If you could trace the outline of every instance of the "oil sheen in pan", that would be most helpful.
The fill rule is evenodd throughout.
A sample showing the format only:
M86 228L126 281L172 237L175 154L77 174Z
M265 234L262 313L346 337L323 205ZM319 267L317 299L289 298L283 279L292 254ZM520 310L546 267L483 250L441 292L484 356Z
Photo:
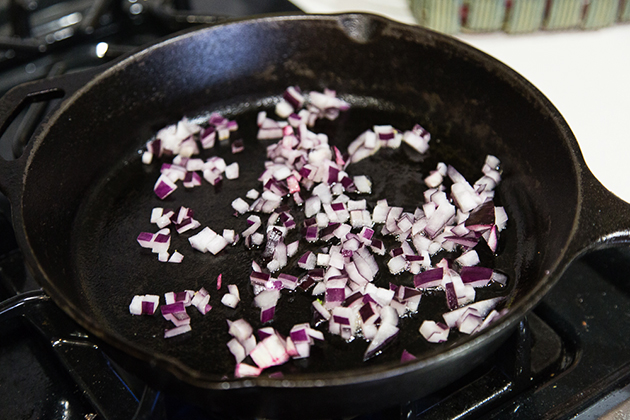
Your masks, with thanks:
M249 281L252 259L260 260L260 250L247 250L242 243L226 249L216 256L200 253L190 248L186 238L195 233L173 234L171 248L186 255L182 264L162 264L147 250L140 248L135 239L139 232L158 230L149 223L151 208L158 206L176 209L183 205L195 210L195 219L215 230L226 228L240 232L245 229L245 217L234 217L229 204L237 197L244 197L247 191L260 185L257 179L264 167L266 142L256 140L256 109L241 107L236 115L225 115L239 122L237 135L245 142L245 152L232 155L228 146L217 144L214 149L203 150L200 157L221 156L229 163L237 161L241 169L238 180L224 180L218 189L206 183L189 191L180 188L164 201L157 200L152 190L159 173L160 160L148 166L142 164L136 152L96 182L83 202L73 230L74 278L104 329L122 337L133 346L170 356L205 373L221 376L232 373L235 363L225 344L229 340L226 319L246 318L256 330L263 326L259 321L259 310L253 306L253 294ZM424 158L404 147L396 150L385 150L348 168L350 175L367 175L373 182L373 193L368 196L362 195L372 209L378 199L387 198L390 205L404 206L406 211L412 211L423 202L422 192L426 189L422 180L440 161L451 163L470 180L478 178L483 160L467 161L434 133L430 150ZM425 342L417 329L425 319L438 320L447 309L443 292L429 291L424 294L417 313L400 319L401 333L379 356L363 363L363 354L369 343L359 337L347 343L342 337L326 334L326 341L315 344L308 359L293 360L268 372L280 370L284 373L333 372L356 369L368 365L398 361L404 349L416 355L434 351L437 345ZM198 290L201 286L210 291L213 309L205 316L190 310L192 332L170 339L163 339L163 329L172 327L158 312L152 317L131 317L127 309L134 294L163 294L170 291ZM374 124L390 124L404 130L416 123L426 124L393 105L370 98L348 98L353 106L336 121L319 121L313 131L327 133L330 142L344 150L353 139ZM312 321L311 295L299 289L295 291L283 290L272 326L285 335L293 324ZM388 271L385 257L378 257L379 273L374 281L377 286L388 287L389 282L412 285L412 275L408 273L392 276ZM238 284L242 300L234 310L219 303L227 284ZM477 290L477 300L508 294L510 287L492 286ZM299 252L282 271L296 275L304 272L297 267L297 258L307 249L315 250L322 244L306 247L301 243ZM443 349L457 342L460 334L453 330L448 343L439 345ZM483 265L492 266L492 254L480 251ZM223 289L216 291L216 277L223 275ZM299 226L301 211L293 211ZM326 323L318 328L327 331Z

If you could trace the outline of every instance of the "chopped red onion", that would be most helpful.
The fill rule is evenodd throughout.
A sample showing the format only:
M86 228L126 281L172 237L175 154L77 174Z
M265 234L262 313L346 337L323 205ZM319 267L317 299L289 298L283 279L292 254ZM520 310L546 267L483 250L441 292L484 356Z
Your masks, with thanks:
M239 176L239 166L237 162L235 162L225 167L225 174L226 178L231 180L233 179L237 179Z
M295 86L290 86L284 91L283 97L296 111L303 107L306 101L305 97L301 93L299 87Z
M167 253L168 249L170 246L171 236L167 234L157 233L154 238L151 244L152 248L152 252L159 254Z
M484 239L485 239L488 246L492 252L496 252L498 245L498 236L497 229L496 225L493 225L491 229L485 233L484 234Z
M253 331L252 327L248 322L243 319L239 319L235 321L227 320L228 326L228 331L230 335L236 338L239 342L244 343L252 335Z
M466 334L471 334L480 327L483 322L483 318L474 313L467 313L459 323L458 329L461 333Z
M148 232L142 232L138 235L137 239L138 243L144 248L152 248L153 246L153 242L156 235L153 234Z
M422 137L416 133L412 131L407 131L403 134L402 141L403 141L420 153L423 154L428 150L429 146L429 140Z
M185 305L183 301L174 301L176 302L170 304L164 305L161 307L161 311L162 315L172 314L177 313L184 313L186 312L185 307Z
M237 365L239 364L245 359L247 355L246 354L245 349L239 342L236 338L232 338L227 344L228 348L235 358Z
M285 347L276 333L268 336L257 344L255 348L251 351L249 355L256 364L256 365L262 369L283 364L289 360L290 356L287 352Z
M298 277L287 274L282 273L278 275L278 279L282 281L282 287L288 289L293 290L297 287L298 281Z
M185 312L177 312L165 314L163 314L163 316L167 321L171 321L172 322L174 326L179 327L186 325L190 325L191 320L188 314L184 311Z
M212 253L214 255L215 255L225 248L228 244L228 241L221 235L217 235L211 240L206 245L206 249Z
M417 359L417 357L410 353L405 349L403 349L401 356L400 362L403 363L409 362Z
M492 280L500 284L505 285L507 281L507 275L504 274L496 271L494 271L492 276Z
M247 193L252 205L239 198L231 204L237 213L270 213L267 229L260 232L261 218L253 215L247 219L248 227L242 233L246 247L260 246L264 247L265 271L254 261L250 277L263 323L272 320L281 288L311 290L313 295L324 294L324 301L315 300L312 307L318 316L329 322L329 331L351 341L359 327L369 344L364 358L374 357L397 333L398 317L417 310L422 294L418 289L397 285L390 290L372 285L379 268L373 254L384 254L388 251L371 226L382 223L380 234L393 236L399 243L392 251L388 266L391 273L398 273L407 270L414 274L414 285L419 289L438 286L445 288L448 307L455 308L475 299L474 287L492 281L505 283L506 276L488 269L475 271L479 258L473 248L483 236L492 251L497 249L499 231L505 227L507 217L504 209L493 205L494 188L500 180L499 160L489 155L482 169L483 177L472 187L456 169L441 162L424 180L430 189L424 195L426 203L407 213L402 207L391 207L381 199L371 211L364 200L351 200L345 193L371 193L371 182L365 175L351 177L345 172L347 165L377 152L382 147L397 148L403 142L420 153L427 152L430 134L418 124L404 134L390 125L375 126L361 134L349 147L347 156L328 144L328 136L308 130L318 118L334 119L349 106L332 91L311 92L306 100L297 87L289 87L276 107L277 112L290 121L273 121L262 111L257 118L259 139L280 138L277 143L266 146L268 159L261 177L262 197L254 188ZM204 129L186 120L160 131L153 142L147 144L146 160L165 152L175 156L172 163L163 165L161 178L166 182L155 187L157 197L164 198L176 188L175 182L182 180L187 189L201 184L200 171L209 183L217 185L224 175L228 180L238 177L238 164L227 165L223 159L214 156L205 162L192 156L199 153L196 137L204 148L213 146L216 138L227 139L238 124L213 113ZM258 344L246 322L249 334L238 334L239 329L230 320L230 333L236 337L228 346L237 361L235 376L257 376L265 368L283 363L290 357L308 357L313 335L323 338L322 333L304 324L295 325L286 339L273 329ZM295 217L288 210L291 198L307 215L301 235L307 242L332 241L315 253L309 251L299 258L296 265L310 272L300 278L279 272L276 279L267 274L283 268L300 249L298 240L285 245L287 230L297 227ZM202 252L219 253L226 245L236 243L238 237L233 230L224 229L222 236L206 228L188 239L192 246ZM157 253L160 260L175 260L183 258L176 250L169 259L170 232L145 233L138 236L139 244ZM173 223L178 231L190 229L197 221L182 207L177 216L157 208L151 213L151 222L163 228ZM459 322L462 333L474 333L487 323L476 309L470 309ZM463 250L454 267L444 261L433 268L430 256L441 250L452 252ZM239 294L232 284L222 301L233 307L238 304ZM195 296L200 312L210 311L209 295L200 295L201 289ZM250 352L258 368L242 363ZM453 183L449 192L442 182L447 175ZM231 144L233 153L243 144L239 139ZM273 233L276 229L281 233L277 241ZM314 270L317 263L328 268ZM184 319L173 318L173 322L184 323ZM432 340L442 339L440 334L434 334Z
M314 308L325 320L329 320L332 316L330 312L323 305L320 300L314 300L312 304Z
M155 295L137 295L133 297L132 301L129 306L129 310L132 315L153 315L157 309L159 305L159 296Z
M189 297L187 292L181 293L170 292L166 292L165 294L164 292L164 301L165 301L167 305L169 305L176 302L184 302L184 306L190 306L190 297Z
M497 297L473 303L443 314L443 317L446 323L450 328L459 327L459 324L463 319L467 312L474 311L474 313L483 318L502 301L506 298L502 297Z
M262 373L263 369L244 363L238 363L235 368L234 374L235 378L253 377L257 377Z
M182 221L182 223L177 225L176 227L176 231L180 234L181 234L190 230L192 230L196 229L201 226L200 222L194 219L190 218L187 218Z
M306 230L304 237L309 242L313 242L317 240L318 238L318 230L317 226L309 226Z
M221 303L231 308L235 308L241 300L236 296L230 293L225 293L221 299Z
M171 194L177 189L177 185L166 176L162 174L158 179L154 187L154 191L157 196L162 200Z
M408 268L408 264L407 260L404 255L399 255L392 258L391 258L387 264L389 269L391 273L395 275L400 273Z
M280 296L280 290L266 290L261 292L254 298L254 302L257 307L261 309L261 322L265 323L273 319L275 312L275 307Z
M495 223L497 227L498 231L499 231L503 230L506 226L508 218L507 214L504 208L505 207L496 207L494 208L495 212Z
M193 248L204 253L208 251L207 246L214 238L219 235L207 226L198 233L188 238L189 242Z
M446 342L450 331L448 326L440 322L436 322L431 320L425 320L422 324L420 328L420 332L423 337L428 341L432 343L437 343Z
M463 267L460 273L461 278L464 283L471 285L474 287L482 287L488 284L492 279L493 274L493 270L489 268L476 266L474 267Z
M180 263L183 261L184 255L178 252L179 251L174 251L173 253L168 260L169 263Z
M500 311L497 311L494 309L486 316L483 322L479 326L476 331L480 331L486 328L493 322L500 318L507 313L507 308L505 308Z
M468 250L455 260L457 263L464 267L467 266L474 266L478 264L480 262L479 257L476 251L474 250Z
M152 209L150 221L152 223L157 223L159 219L163 216L164 210L164 209L160 207L157 207Z
M495 222L495 209L493 201L490 200L485 202L479 206L474 209L466 220L465 225L469 230L478 231L484 231L490 229Z
M379 327L377 332L375 336L370 343L364 355L363 360L367 360L375 356L382 351L384 347L392 341L397 335L399 331L399 328L393 325L385 323Z
M367 177L363 175L361 175L353 177L353 183L357 189L359 193L371 194L372 183L371 182Z
M187 332L191 331L192 327L188 324L186 324L170 329L166 329L164 333L164 338L169 338L186 333Z

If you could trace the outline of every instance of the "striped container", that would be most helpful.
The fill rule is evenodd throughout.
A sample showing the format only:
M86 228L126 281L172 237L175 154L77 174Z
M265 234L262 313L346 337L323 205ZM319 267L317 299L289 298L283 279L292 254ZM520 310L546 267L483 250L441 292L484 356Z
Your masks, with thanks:
M619 7L620 3L619 0L590 0L589 6L586 10L585 16L581 26L585 29L596 29L612 25L617 19L619 12Z
M460 31L473 32L489 32L502 30L508 33L523 33L541 30L568 30L579 29L592 30L612 25L618 21L623 22L630 22L630 0L408 0L411 12L419 24L435 30L447 33L455 33Z
M544 16L546 0L512 0L511 6L506 15L506 20L504 30L509 33L520 33L536 31L541 28Z
M501 30L503 28L506 11L506 0L465 0L464 4L465 14L465 19L462 25L462 29L477 32L488 32Z
M560 30L576 28L581 24L583 11L583 4L582 0L555 0L550 2L547 10L546 17L543 25L544 29L553 30Z
M411 0L411 10L413 15L420 24L428 28L445 33L454 33L459 32L461 25L461 20L462 0Z

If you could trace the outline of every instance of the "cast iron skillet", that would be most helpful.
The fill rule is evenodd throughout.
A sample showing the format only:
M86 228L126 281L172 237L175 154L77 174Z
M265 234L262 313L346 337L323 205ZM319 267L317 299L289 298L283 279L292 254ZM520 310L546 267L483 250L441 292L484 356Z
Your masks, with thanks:
M207 409L240 416L287 417L339 417L377 409L427 395L463 375L496 348L554 284L571 260L584 251L628 240L629 207L599 184L586 167L572 133L559 113L539 91L505 65L449 37L368 15L266 17L232 22L179 35L125 58L106 68L15 88L1 100L2 130L26 103L64 95L61 104L38 129L21 159L0 164L0 185L11 201L15 231L30 270L58 305L103 342L114 359L156 387L184 396ZM373 177L376 187L372 199L384 197L413 209L422 194L421 179L440 159L452 164L472 180L477 178L486 153L496 154L502 161L504 181L497 192L509 215L509 229L502 238L501 254L494 265L511 276L507 287L480 291L479 296L505 295L508 314L484 332L471 337L454 337L445 345L428 345L416 331L421 320L445 309L439 294L424 296L419 315L403 320L403 332L385 353L365 363L361 361L366 344L358 339L348 345L333 338L314 348L312 358L283 366L283 378L224 379L234 366L225 344L228 338L224 317L257 319L247 286L252 255L235 246L216 257L187 250L185 235L171 245L186 255L183 265L160 264L134 241L140 231L152 229L148 219L152 206L191 206L203 225L243 229L243 219L230 216L229 203L252 187L264 161L264 145L255 140L255 112L269 107L290 83L306 91L328 87L338 90L354 107L337 123L318 126L341 149L371 125L391 123L404 130L419 122L433 133L432 150L423 165L404 148L357 165L353 170ZM222 146L212 152L240 162L242 177L219 190L206 186L191 193L180 189L163 204L151 192L159 164L141 165L138 150L158 129L183 117L203 116L217 110L239 121L247 152L233 156ZM193 333L170 340L161 338L166 324L160 317L131 317L126 309L133 295L203 287L212 291L214 309L205 317L193 316ZM309 305L299 306L305 295L297 293L282 298L275 326L282 332L294 323L310 320ZM223 307L214 283L221 272L225 283L238 283L244 300L234 312ZM405 365L398 362L404 348L419 358ZM384 273L377 281L387 283Z

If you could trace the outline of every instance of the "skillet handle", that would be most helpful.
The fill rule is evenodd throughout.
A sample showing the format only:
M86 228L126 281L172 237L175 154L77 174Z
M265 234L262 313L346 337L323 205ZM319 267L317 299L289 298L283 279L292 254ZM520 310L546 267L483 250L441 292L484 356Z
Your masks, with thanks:
M616 196L600 183L589 170L585 170L582 180L582 191L579 205L581 209L578 222L574 228L575 234L570 244L566 254L571 260L587 252L630 243L630 204Z
M104 67L100 66L78 72L22 84L13 88L0 98L0 137L4 134L20 113L28 106L35 103L45 102L70 96L103 71ZM22 155L13 160L6 160L0 157L0 189L12 202L16 201L21 193L25 168L31 148L28 144ZM45 115L43 120L51 116L51 108Z

